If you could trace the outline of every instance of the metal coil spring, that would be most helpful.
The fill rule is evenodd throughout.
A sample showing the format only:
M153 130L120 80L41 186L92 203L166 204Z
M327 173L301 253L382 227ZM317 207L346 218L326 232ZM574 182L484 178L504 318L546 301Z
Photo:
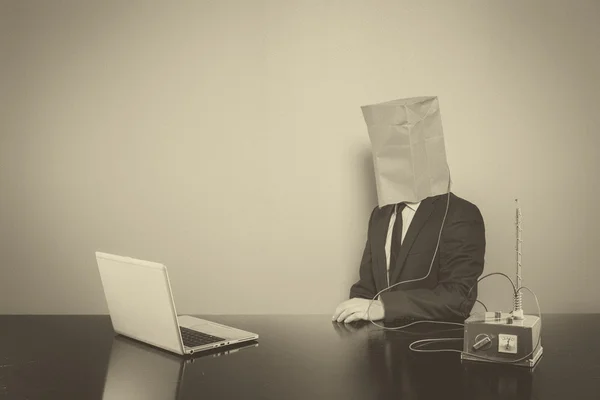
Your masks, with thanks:
M515 311L523 309L522 308L522 294L523 293L519 292L514 296L514 309Z

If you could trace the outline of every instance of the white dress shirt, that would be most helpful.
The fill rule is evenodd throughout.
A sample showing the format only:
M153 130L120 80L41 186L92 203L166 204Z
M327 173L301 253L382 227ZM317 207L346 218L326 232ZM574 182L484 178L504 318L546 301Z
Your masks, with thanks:
M415 214L421 202L415 203L405 203L406 205L402 211L402 226L401 243L403 242L406 234L412 221ZM397 212L397 204L390 219L388 228L385 246L386 261L388 282L388 287L390 278L389 274L390 268L390 262L391 246L393 230L393 227L396 220Z

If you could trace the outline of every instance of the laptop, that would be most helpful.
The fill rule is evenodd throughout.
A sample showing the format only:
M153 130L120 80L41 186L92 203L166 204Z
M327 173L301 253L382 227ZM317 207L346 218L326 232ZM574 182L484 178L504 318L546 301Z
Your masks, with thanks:
M97 263L113 327L116 333L180 355L189 355L246 342L259 340L258 334L187 315L177 315L166 266L164 264L100 252L95 252Z
M253 341L203 353L192 358L182 357L160 349L152 347L123 336L116 336L113 341L105 379L102 400L120 399L135 400L148 400L152 399L169 400L176 400L182 398L186 380L186 371L192 380L197 372L205 368L206 364L196 364L202 358L210 358L228 355L259 346Z

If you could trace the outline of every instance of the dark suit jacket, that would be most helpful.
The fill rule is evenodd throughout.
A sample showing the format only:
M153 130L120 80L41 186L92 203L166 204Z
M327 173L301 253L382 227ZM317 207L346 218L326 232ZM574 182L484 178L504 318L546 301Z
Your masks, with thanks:
M448 200L449 206L441 237L438 251L434 260L431 272L427 279L399 285L381 294L380 298L384 306L386 321L402 320L464 320L470 313L477 296L477 280L483 272L486 240L483 217L475 205L451 193L449 198L447 194L430 197L423 200L416 212L402 244L395 269L391 265L390 285L403 281L421 278L426 275L430 267ZM366 298L371 299L380 291L387 288L385 243L390 219L394 208L393 204L381 208L375 207L369 221L367 240L359 270L359 280L350 288L350 297ZM467 292L473 287L471 294L467 299Z

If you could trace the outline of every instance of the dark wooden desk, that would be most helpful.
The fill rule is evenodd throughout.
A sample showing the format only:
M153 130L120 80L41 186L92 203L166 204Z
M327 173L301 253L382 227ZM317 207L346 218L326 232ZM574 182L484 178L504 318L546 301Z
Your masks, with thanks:
M230 353L216 353L184 359L114 335L108 316L0 316L0 399L142 399L146 400L197 399L518 399L600 399L600 315L545 315L543 322L544 356L533 372L519 367L461 363L459 353L422 354L409 351L408 344L419 338L461 336L461 331L447 331L449 327L420 326L420 334L383 331L372 325L346 326L332 323L329 316L221 316L208 318L259 333L261 337L257 346L242 348ZM460 349L460 342L444 345Z

